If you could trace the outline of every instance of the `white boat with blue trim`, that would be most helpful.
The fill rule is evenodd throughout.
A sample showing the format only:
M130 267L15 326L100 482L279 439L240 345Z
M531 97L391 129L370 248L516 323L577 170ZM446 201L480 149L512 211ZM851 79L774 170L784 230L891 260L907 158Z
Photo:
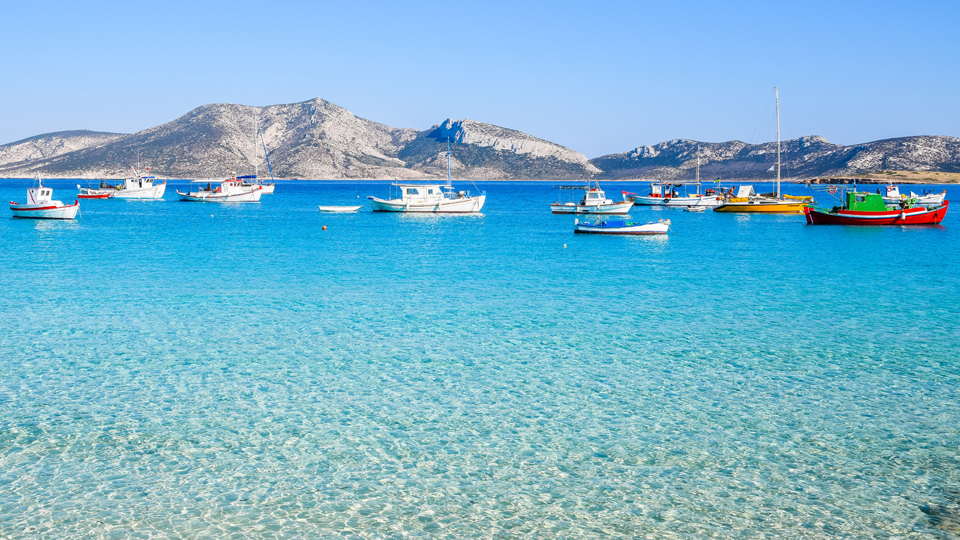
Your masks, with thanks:
M575 219L575 233L617 235L650 235L667 234L671 223L669 219L662 219L655 222L638 223L630 222L623 220L607 220L599 219L595 222L591 223Z

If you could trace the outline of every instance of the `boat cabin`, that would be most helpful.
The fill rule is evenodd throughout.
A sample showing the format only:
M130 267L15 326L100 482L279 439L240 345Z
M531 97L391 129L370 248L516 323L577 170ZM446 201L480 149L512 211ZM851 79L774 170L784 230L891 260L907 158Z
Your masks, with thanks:
M602 204L609 204L613 201L606 199L604 192L597 188L586 190L583 198L580 202L580 206L598 206Z
M408 204L429 203L435 203L440 202L447 198L444 192L445 186L437 185L404 185L396 184L400 192L400 200L404 203Z
M126 178L124 180L123 189L140 189L146 187L152 187L156 177L152 176L136 176L138 177Z
M863 192L852 191L845 193L846 199L845 203L846 209L851 211L870 212L882 212L894 209L894 207L888 207L880 194Z
M28 189L27 204L30 205L36 205L50 203L52 200L52 190L53 189L41 186Z

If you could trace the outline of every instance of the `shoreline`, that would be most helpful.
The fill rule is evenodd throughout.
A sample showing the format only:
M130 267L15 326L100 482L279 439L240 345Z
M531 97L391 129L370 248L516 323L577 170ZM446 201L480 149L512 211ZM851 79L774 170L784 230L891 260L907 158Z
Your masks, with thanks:
M780 180L784 184L865 184L888 185L896 184L917 185L960 185L960 179L937 179L925 178L919 179L897 178L843 177L816 177L804 179L789 178ZM636 183L677 182L690 183L690 180L676 179L613 179L609 178L569 179L484 179L454 178L452 183L475 182L500 183L563 183L592 182L597 181L607 183ZM445 178L411 180L384 178L380 179L362 178L318 179L290 178L275 178L270 181L293 182L320 182L399 183L414 185L438 182L445 183ZM125 178L89 178L46 176L42 180L88 182L95 181L120 182ZM754 184L775 183L777 179L723 179L720 183ZM201 181L218 182L224 178L172 178L156 177L162 181L187 182ZM0 177L0 181L33 181L36 177ZM714 181L700 181L704 185L714 184Z

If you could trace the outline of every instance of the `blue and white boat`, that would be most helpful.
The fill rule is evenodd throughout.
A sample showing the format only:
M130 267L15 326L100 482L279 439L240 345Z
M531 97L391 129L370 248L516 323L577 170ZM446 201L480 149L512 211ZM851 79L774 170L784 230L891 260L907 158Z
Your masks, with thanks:
M605 220L599 219L592 224L575 218L575 233L618 235L648 235L667 234L669 227L671 223L669 219L666 220L662 219L655 222L639 223L628 222L624 220Z

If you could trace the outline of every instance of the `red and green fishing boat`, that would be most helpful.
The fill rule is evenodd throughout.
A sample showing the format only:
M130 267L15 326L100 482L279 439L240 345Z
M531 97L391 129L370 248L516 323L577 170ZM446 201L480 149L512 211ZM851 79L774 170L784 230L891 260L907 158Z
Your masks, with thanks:
M843 192L843 205L828 210L807 206L804 210L808 224L873 225L927 225L940 223L947 212L949 201L945 200L939 206L928 208L916 203L916 199L908 199L894 205L887 205L880 194L856 191Z

